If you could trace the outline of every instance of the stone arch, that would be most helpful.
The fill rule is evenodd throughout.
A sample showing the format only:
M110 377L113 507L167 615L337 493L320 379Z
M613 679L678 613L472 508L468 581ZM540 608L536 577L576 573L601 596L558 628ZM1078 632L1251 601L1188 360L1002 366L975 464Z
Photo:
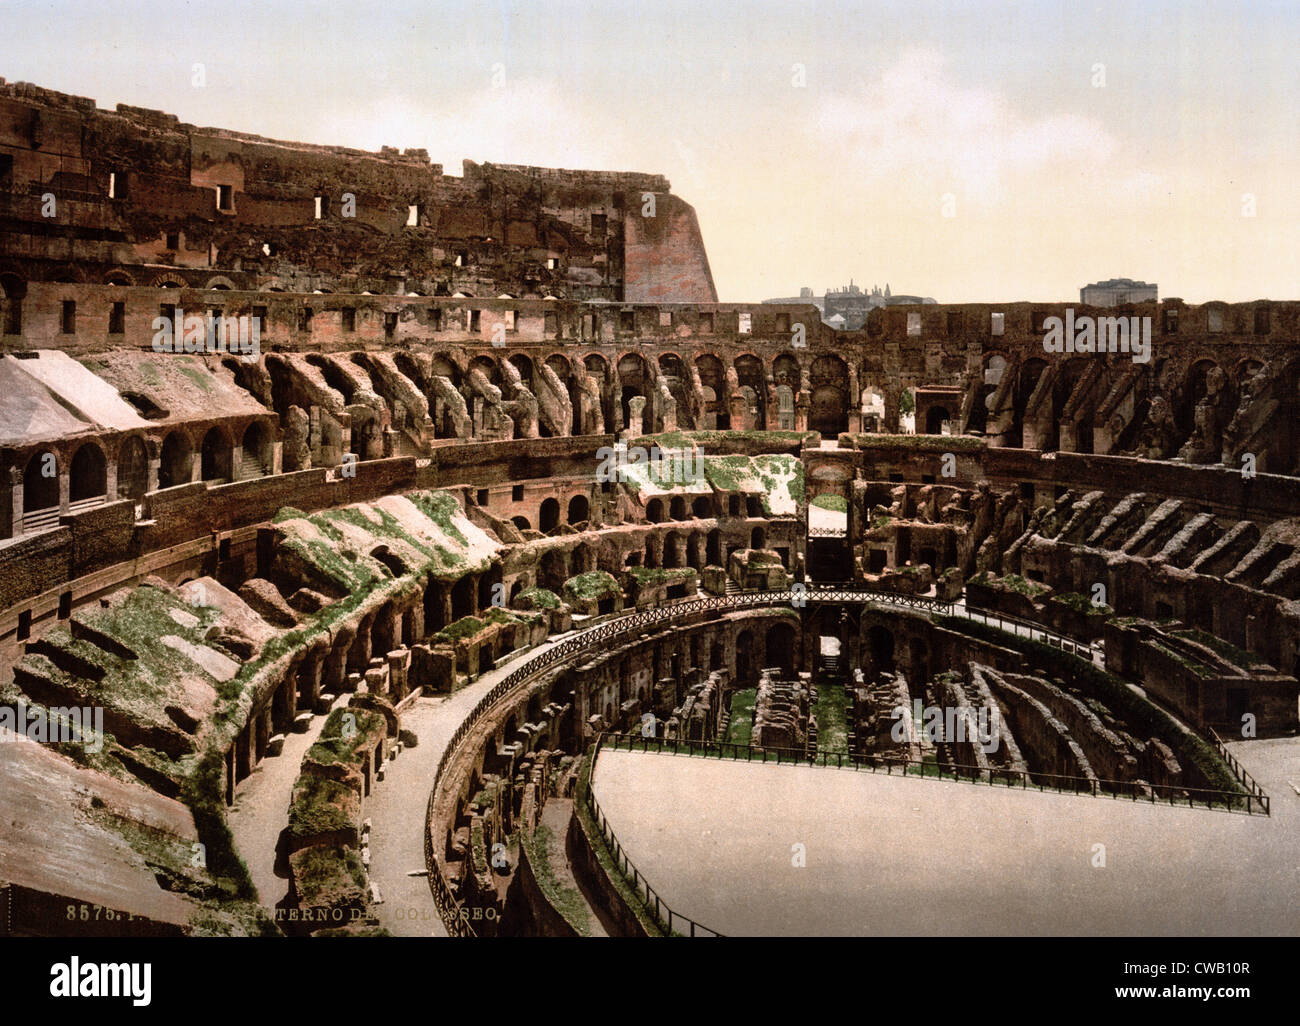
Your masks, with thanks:
M645 512L645 517L647 522L656 524L664 522L664 516L663 501L658 498L652 498L646 503Z
M539 529L542 533L547 534L554 530L560 523L560 508L558 500L552 497L548 497L540 504L538 520Z
M477 355L470 361L469 370L470 374L477 369L494 385L500 387L502 380L502 374L498 360L485 355Z
M244 479L266 476L273 472L273 439L267 425L262 420L254 420L246 427L241 444L242 455L240 477Z
M810 376L811 400L809 415L809 429L817 431L827 438L833 438L848 430L848 368L840 358L830 355L821 355L813 363Z
M676 569L680 565L678 556L680 535L675 532L669 532L663 537L662 556L662 566L666 569Z
M654 380L644 357L637 353L626 353L619 358L617 366L619 383L621 392L621 409L623 426L630 429L634 427L631 422L631 401L638 397L644 398L640 424L635 426L641 434L654 432L653 391Z
M766 655L765 662L767 666L779 666L787 677L795 673L796 630L792 624L781 622L773 625L767 630L765 647Z
M468 575L456 580L451 589L451 614L453 622L472 615L475 611L475 590L473 577Z
M511 518L513 524L521 531L527 531L533 528L528 518L522 515L516 515Z
M802 381L802 368L796 356L791 353L782 353L775 358L772 366L773 380L778 386L785 385L795 392L800 389Z
M706 430L720 429L727 430L730 426L730 409L727 400L728 392L725 368L719 358L710 354L697 356L695 363L696 369L700 379L704 398L704 404L699 427Z
M878 625L872 625L867 632L867 649L871 660L870 667L872 676L884 672L892 673L894 669L894 658L895 642L894 635L885 627Z
M193 446L188 435L183 430L173 430L167 434L161 446L159 472L159 488L169 488L191 482L192 473Z
M1232 379L1238 390L1265 366L1258 358L1247 357L1238 361L1234 369Z
M223 275L215 275L208 279L204 286L204 290L215 291L233 291L237 290L236 284L229 278Z
M112 286L125 287L133 287L137 284L134 275L125 269L119 267L111 270L106 273L103 278L103 284Z
M446 377L455 388L459 389L461 385L463 374L462 368L453 355L441 351L432 355L430 375Z
M742 353L735 358L733 365L737 376L738 386L746 401L747 406L745 427L763 431L767 426L767 386L762 361L753 353Z
M34 453L30 458L25 469L23 479L23 505L25 513L58 507L60 503L60 492L57 457L52 461L45 458L52 454L45 449ZM53 476L47 476L45 471L48 467L53 469Z
M1207 357L1202 357L1191 364L1184 379L1182 390L1182 401L1178 407L1178 425L1185 435L1191 433L1195 425L1195 411L1199 402L1209 394L1211 384L1216 378L1226 382L1227 378L1219 364L1214 360Z
M201 480L215 482L227 481L231 478L232 448L230 440L224 429L219 426L214 426L204 435L200 448L201 470Z
M951 423L951 415L948 409L940 404L932 404L927 408L926 417L925 433L931 435L938 435L943 434L943 426Z
M93 499L102 499L106 494L106 479L107 462L103 450L96 442L88 441L78 448L72 459L70 466L69 500L73 503Z
M571 525L587 522L590 518L589 499L584 495L580 494L574 496L569 500L567 512L567 522Z
M61 264L49 268L44 275L44 280L51 283L66 284L78 284L84 282L84 274L76 266L69 264Z

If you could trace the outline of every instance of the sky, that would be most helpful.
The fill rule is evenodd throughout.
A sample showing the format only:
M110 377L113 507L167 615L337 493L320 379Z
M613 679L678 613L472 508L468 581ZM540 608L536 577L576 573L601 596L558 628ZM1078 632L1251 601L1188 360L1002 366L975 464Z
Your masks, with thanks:
M1189 302L1296 299L1300 226L1300 4L1268 2L865 2L488 2L209 2L0 0L0 76L94 98L103 109L121 102L175 113L182 121L292 140L369 149L423 147L453 175L464 160L660 173L696 209L721 300L752 301L854 283L953 302L1070 301L1087 282L1113 277L1139 278Z

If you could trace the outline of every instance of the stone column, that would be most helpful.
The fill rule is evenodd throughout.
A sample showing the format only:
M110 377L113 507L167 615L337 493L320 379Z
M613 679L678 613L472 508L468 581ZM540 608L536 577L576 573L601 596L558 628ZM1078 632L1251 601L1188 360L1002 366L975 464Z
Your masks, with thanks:
M161 446L156 440L151 439L146 442L147 460L147 471L146 492L152 492L158 490L159 478Z
M24 500L24 476L23 469L15 466L9 469L10 484L11 520L12 538L21 538L23 534Z

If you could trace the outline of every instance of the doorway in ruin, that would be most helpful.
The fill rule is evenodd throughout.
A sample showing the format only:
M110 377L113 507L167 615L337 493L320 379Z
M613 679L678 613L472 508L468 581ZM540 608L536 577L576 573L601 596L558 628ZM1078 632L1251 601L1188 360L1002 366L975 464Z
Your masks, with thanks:
M894 638L891 632L882 626L877 625L869 628L867 635L867 646L870 657L870 669L872 678L881 673L894 673Z

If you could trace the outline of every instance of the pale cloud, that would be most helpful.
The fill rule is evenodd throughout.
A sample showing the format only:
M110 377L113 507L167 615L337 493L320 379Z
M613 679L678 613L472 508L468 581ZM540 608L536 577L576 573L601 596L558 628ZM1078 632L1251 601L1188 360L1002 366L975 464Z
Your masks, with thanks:
M484 69L482 87L471 87L451 95L422 97L398 90L390 78L391 89L342 117L335 117L315 134L334 140L347 139L348 145L374 150L384 145L427 149L433 163L442 163L446 174L459 175L463 159L567 168L619 169L626 158L627 141L621 125L608 123L600 111L590 109L579 94L561 88L554 79L513 79L507 74L504 84L495 87L491 82L491 69Z
M907 52L855 95L839 94L827 98L817 111L816 126L821 144L853 161L860 178L870 182L906 180L924 186L928 191L952 189L979 203L996 203L1016 193L1021 181L1073 170L1087 177L1113 164L1120 144L1097 119L1066 113L1033 118L1019 112L1003 93L982 86L966 85L955 79L943 56L934 51Z

